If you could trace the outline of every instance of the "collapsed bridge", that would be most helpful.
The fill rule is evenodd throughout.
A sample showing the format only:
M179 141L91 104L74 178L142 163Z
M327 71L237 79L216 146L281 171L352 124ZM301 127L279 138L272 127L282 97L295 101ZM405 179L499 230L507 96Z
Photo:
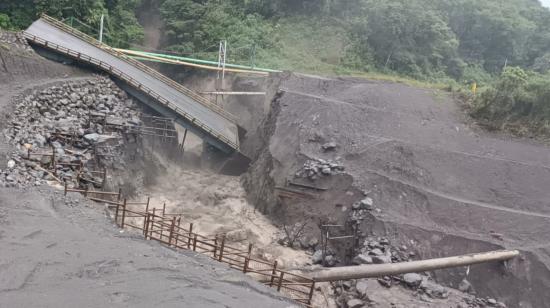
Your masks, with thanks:
M24 33L25 38L33 45L41 47L57 55L69 58L101 70L107 73L119 81L122 81L121 86L140 101L164 116L172 118L179 124L194 133L208 143L228 154L239 152L239 129L235 117L200 95L163 75L157 71L123 54L85 34L57 20L46 15L42 15L40 19L34 22Z

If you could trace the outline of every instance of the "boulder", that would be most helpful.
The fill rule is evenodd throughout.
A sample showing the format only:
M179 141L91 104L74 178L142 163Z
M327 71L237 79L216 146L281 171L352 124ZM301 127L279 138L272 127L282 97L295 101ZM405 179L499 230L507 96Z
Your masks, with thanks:
M14 160L9 160L7 163L7 165L8 169L12 169L14 168L16 164Z
M329 142L322 145L322 147L323 151L328 152L328 151L332 151L336 149L337 145L335 142Z
M387 264L392 263L391 256L384 255L382 256L373 256L372 259L374 264Z
M315 251L312 257L312 260L313 264L320 264L322 262L323 258L322 254L323 254L321 250L316 250L318 251Z
M470 292L468 291L472 290L472 286L470 282L465 278L459 283L458 287L458 291L459 290L462 292Z
M368 288L368 280L366 279L362 279L357 281L356 286L357 293L363 298L367 296Z
M416 273L408 273L403 276L404 283L405 282L409 287L414 288L419 287L423 280L422 276Z
M363 301L358 299L351 299L346 302L348 308L357 308L364 307L364 305L365 305Z
M373 260L371 256L364 254L360 254L353 258L352 263L357 265L368 264L372 264L373 262Z

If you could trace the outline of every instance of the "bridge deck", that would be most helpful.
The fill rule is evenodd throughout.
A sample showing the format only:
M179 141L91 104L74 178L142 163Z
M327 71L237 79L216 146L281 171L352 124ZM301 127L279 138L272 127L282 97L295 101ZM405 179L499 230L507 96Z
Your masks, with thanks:
M134 60L130 59L93 39L61 23L46 16L36 21L26 30L25 35L31 41L48 48L96 66L125 81L171 111L191 129L196 131L205 138L209 138L219 142L227 149L239 150L238 129L233 117L202 97L178 84L157 72Z

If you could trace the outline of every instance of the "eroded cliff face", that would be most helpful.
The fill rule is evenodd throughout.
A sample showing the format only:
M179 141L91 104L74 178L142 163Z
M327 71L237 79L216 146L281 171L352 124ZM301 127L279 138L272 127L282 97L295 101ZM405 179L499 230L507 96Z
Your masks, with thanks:
M319 236L319 225L324 223L339 224L348 227L348 234L355 228L360 236L354 246L360 246L363 237L375 235L390 238L396 246L406 246L415 251L415 259L447 256L505 248L522 250L524 256L506 264L488 264L431 273L440 281L455 288L466 275L479 295L498 297L512 307L544 307L550 305L550 298L544 290L550 285L549 252L546 236L550 230L550 211L545 206L544 200L550 200L550 193L545 187L550 174L550 159L547 146L487 134L470 124L454 102L445 93L398 84L354 79L331 79L292 74L282 77L278 93L272 99L270 112L256 133L255 152L250 170L241 178L250 201L280 224L288 225L307 221L307 236ZM352 243L341 242L333 247L342 265L352 259Z

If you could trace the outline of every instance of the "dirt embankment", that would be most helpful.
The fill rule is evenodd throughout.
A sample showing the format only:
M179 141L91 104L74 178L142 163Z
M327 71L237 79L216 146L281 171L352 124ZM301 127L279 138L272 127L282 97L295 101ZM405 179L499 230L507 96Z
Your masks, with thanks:
M491 264L435 272L431 275L454 287L466 276L479 295L497 297L512 307L545 307L550 305L550 298L545 290L550 286L550 245L546 236L550 230L550 213L546 204L550 198L547 187L550 170L549 148L539 144L486 133L469 124L467 119L448 95L434 90L413 88L408 85L352 79L333 79L299 75L287 76L280 85L281 93L273 100L271 113L257 133L263 143L243 181L250 198L264 211L282 223L291 223L310 219L310 232L317 234L320 222L349 223L354 209L352 205L368 196L374 203L360 223L360 233L389 237L393 243L414 247L418 258L438 257L503 248L522 249L523 257L505 265ZM345 165L345 172L329 172L309 177L298 174L312 158ZM286 187L316 196L309 199L302 196L280 198L275 187ZM329 189L325 192L287 186L289 181Z

